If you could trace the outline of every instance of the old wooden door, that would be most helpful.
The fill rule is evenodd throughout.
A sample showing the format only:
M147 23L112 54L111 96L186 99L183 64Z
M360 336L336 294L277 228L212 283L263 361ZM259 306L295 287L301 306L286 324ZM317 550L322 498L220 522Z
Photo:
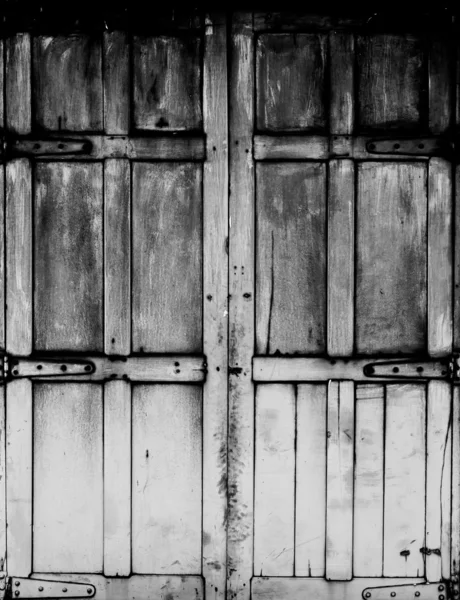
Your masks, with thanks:
M232 22L230 89L230 181L229 526L228 539L229 597L264 599L412 598L426 595L444 600L452 576L453 594L458 596L459 523L459 396L448 380L452 347L459 348L458 283L453 285L454 170L448 137L455 129L453 86L455 51L446 32L428 35L407 24L397 32L398 18L380 25L377 17L354 21L278 13L237 14ZM384 356L415 358L420 362L380 364ZM436 581L423 589L391 586Z
M2 389L2 442L0 551L4 578L6 570L16 596L125 598L198 598L224 596L226 571L227 303L227 159L226 28L210 15L204 30L204 18L176 18L157 22L132 35L120 31L61 33L43 31L7 35L1 50L5 65L5 95L1 115L5 130L5 170L1 170L2 218L5 223L5 258L1 260L6 312L1 311L1 333L9 358L9 381ZM64 581L51 587L42 580ZM70 587L68 582L85 583L81 588Z

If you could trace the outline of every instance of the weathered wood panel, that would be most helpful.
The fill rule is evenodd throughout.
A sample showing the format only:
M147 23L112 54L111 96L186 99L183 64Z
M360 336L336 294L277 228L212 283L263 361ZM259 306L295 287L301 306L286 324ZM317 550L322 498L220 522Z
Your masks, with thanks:
M130 67L129 63L130 53L129 42L127 33L122 31L108 31L103 33L104 96L104 129L107 134L128 134L130 125Z
M200 165L164 163L134 163L133 168L133 224L133 264L132 299L133 309L132 322L133 350L151 352L199 352L202 346L202 203L201 194L202 172Z
M327 492L326 513L326 580L348 580L352 579L353 523L353 489L354 449L354 383L350 381L330 381L328 385L327 402L327 477L326 488Z
M327 351L330 356L348 356L353 353L354 331L354 284L355 190L355 170L353 162L348 160L334 160L329 162L328 183L328 238L327 331Z
M295 434L296 402L294 385L258 385L256 394L255 455L254 551L254 572L263 575L281 575L288 576L294 574L295 506Z
M428 351L431 356L442 356L452 352L452 337L453 333L452 312L452 216L453 208L452 185L452 169L450 161L440 158L432 158L429 163L428 186Z
M296 454L295 500L296 504L295 533L295 576L323 577L325 572L326 524L326 430L327 408L327 391L325 385L300 385L297 389Z
M25 379L10 382L6 388L7 392L6 407L7 420L6 439L6 467L7 471L6 486L7 546L8 571L20 577L28 577L32 570L32 443L33 433L32 384L30 380Z
M256 293L256 335L257 353L270 354L276 351L292 353L321 353L325 350L326 292L326 170L324 164L316 163L257 164L257 204Z
M330 69L330 92L331 96L330 117L330 134L353 134L355 111L354 92L354 53L355 47L354 36L348 33L332 31L329 35Z
M38 36L34 37L33 60L34 109L34 122L40 128L52 131L97 131L103 128L102 50L100 37L79 34L69 36Z
M423 88L425 83L423 42L417 36L409 35L377 34L379 35L357 36L358 115L359 129L416 129L422 125L423 109L426 104Z
M131 387L129 383L124 381L108 381L104 389L104 576L129 576L131 571Z
M104 308L105 312L104 325L105 329L104 336L105 354L113 354L126 355L130 353L131 343L131 213L130 165L128 160L109 159L104 164L104 270L105 282L104 289L105 297Z
M133 115L134 125L137 129L158 130L182 130L200 129L202 125L202 115L200 85L201 86L200 39L194 36L186 37L159 36L155 37L135 36L133 40Z
M0 476L0 567L2 571L5 563L7 547L7 517L6 510L7 506L6 489L6 404L6 398L5 385L0 391Z
M447 382L429 381L427 392L427 460L426 475L427 479L426 492L426 534L425 541L426 547L432 550L426 557L426 578L428 582L435 582L450 578L451 503L452 445L452 420L451 385ZM455 464L454 468L458 469L459 465Z
M203 233L203 351L207 359L207 374L203 392L203 574L209 589L215 588L214 600L226 600L227 552L228 487L227 483L228 388L228 247L228 111L227 42L227 20L223 14L209 14L206 22L204 64L204 128L207 140L207 160L204 164L203 179L203 210L204 214Z
M356 421L354 507L353 560L353 576L382 576L383 560L383 513L384 441L384 387L380 385L358 385L356 391Z
M5 169L2 164L0 167L0 347L5 349L5 300L6 296L5 261ZM1 50L0 52L0 60L1 58ZM0 106L1 104L1 96L0 98Z
M429 71L428 75L429 105L429 128L431 133L437 135L446 133L453 119L452 71L452 50L449 39L433 36L430 40L430 45L428 61L428 67Z
M34 336L36 349L47 350L97 351L103 349L103 320L102 313L103 299L102 182L102 165L95 163L76 164L66 163L39 163L35 170L35 222L34 255L35 288L34 309Z
M424 351L426 346L426 281L427 259L426 254L427 208L426 169L422 164L385 164L362 163L358 167L357 230L356 329L356 347L358 352L369 353L385 352L390 353Z
M456 466L460 461L460 388L456 385L453 389L452 414L452 486L451 505L452 509L451 516L451 574L455 588L458 589L460 569L459 559L460 555L460 470Z
M454 296L453 311L453 346L456 351L460 349L460 235L456 232L460 232L460 167L456 166L455 169L455 179L454 183L455 187L455 197L453 201L455 220L453 224L456 234L454 237L454 245L453 268L454 268L453 283L454 287L453 292Z
M256 57L257 83L257 130L286 131L308 129L318 130L326 127L327 111L325 87L326 52L327 38L324 34L261 34L257 40Z
M17 134L28 134L31 129L31 46L30 35L27 33L21 33L6 38L5 43L5 92L6 126L8 130Z
M426 446L425 431L426 417L425 385L417 384L392 384L387 386L386 407L386 416L384 502L384 552L383 575L387 577L423 577L425 572L424 555L420 550L425 544L425 470L426 466L425 453Z
M202 404L200 387L190 386L140 385L133 388L132 534L132 569L134 573L177 574L196 574L201 572L202 466Z
M25 158L8 162L6 169L6 348L9 353L23 356L30 354L32 347L32 180L30 163Z

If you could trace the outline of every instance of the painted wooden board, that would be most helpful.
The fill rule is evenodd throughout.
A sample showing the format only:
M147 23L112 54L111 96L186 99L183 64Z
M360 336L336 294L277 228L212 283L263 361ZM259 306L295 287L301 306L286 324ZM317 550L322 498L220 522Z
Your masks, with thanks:
M7 421L6 438L6 467L7 471L6 486L7 544L8 571L20 577L28 577L32 570L32 445L33 431L32 384L30 380L25 379L9 383L7 387L6 406Z
M296 406L295 390L292 385L258 385L256 394L255 441L254 565L254 573L262 575L280 575L289 576L294 574L295 512L295 428Z
M257 111L257 130L290 131L306 129L324 129L326 125L325 81L327 37L323 34L304 34L262 34L257 38L256 57L257 87L256 97Z
M33 518L34 525L33 546L33 570L49 572L97 572L103 570L103 422L102 389L101 385L72 383L54 384L39 383L34 385L34 457L33 461L34 493Z
M420 126L422 118L422 89L424 81L424 63L423 42L419 37L409 34L385 34L357 36L358 115L359 129L415 129Z
M450 569L451 557L450 553L451 525L452 427L452 397L451 386L448 382L430 381L427 388L427 460L426 475L427 479L426 492L426 531L425 544L432 552L426 555L426 576L428 583L450 578ZM434 548L440 552L433 552Z
M337 31L331 31L329 35L330 69L330 134L352 134L354 127L354 61L354 36L348 33Z
M329 356L349 356L353 354L354 332L354 279L355 191L355 171L353 162L345 159L330 161L328 172L328 231L327 294L327 350Z
M35 192L34 207L35 213L34 260L35 286L34 309L34 329L35 347L40 350L98 351L103 348L103 245L102 234L103 228L102 165L95 163L78 164L62 163L41 163L36 166L34 184Z
M296 452L295 503L295 576L319 577L324 576L325 570L326 522L326 431L327 409L327 389L324 385L298 385L297 391Z
M103 33L104 95L104 129L107 134L125 134L129 133L130 107L129 97L130 91L130 68L129 61L130 47L127 33L122 31L107 31Z
M201 193L202 175L200 166L190 163L137 163L133 165L132 229L133 249L132 307L132 339L133 350L137 352L200 352L202 345L202 206Z
M327 470L326 493L326 566L325 575L327 580L350 580L352 576L353 518L353 480L354 458L354 383L349 381L329 381L327 395Z
M129 383L124 381L112 381L106 383L104 389L104 576L129 576L131 571L131 387Z
M355 577L382 576L383 560L383 528L384 468L384 385L369 384L356 386L356 421L354 505L353 560L353 573Z
M326 294L326 171L323 163L287 163L265 164L259 163L256 170L257 183L256 310L256 349L257 353L272 354L277 351L284 353L321 353L325 350Z
M106 354L129 355L131 347L131 247L131 216L130 165L128 160L109 159L104 164L104 270L105 281L104 290L105 295L104 302L105 317L104 322L104 345Z
M409 353L425 351L426 343L426 276L427 262L426 253L427 212L426 168L419 164L381 164L370 162L358 165L357 218L356 327L356 351L367 354L388 353Z
M387 577L423 577L425 573L424 556L420 550L425 544L425 462L426 441L425 437L426 417L425 385L420 384L392 384L387 386L386 399L386 414L384 502L384 552L383 575Z
M132 473L132 572L142 574L201 574L202 512L202 400L200 387L168 385L140 385L133 388L132 438L133 442Z
M18 34L10 36L5 39L5 81L6 127L12 132L18 134L30 134L31 126L31 44L29 33L18 33Z
M97 131L103 128L102 50L99 36L76 34L71 36L55 35L35 35L33 51L34 121L39 128L52 131Z
M180 37L166 36L135 36L133 40L132 54L133 66L133 121L136 129L155 130L186 130L200 129L202 125L202 116L200 86L201 82L200 63L200 38L193 35Z

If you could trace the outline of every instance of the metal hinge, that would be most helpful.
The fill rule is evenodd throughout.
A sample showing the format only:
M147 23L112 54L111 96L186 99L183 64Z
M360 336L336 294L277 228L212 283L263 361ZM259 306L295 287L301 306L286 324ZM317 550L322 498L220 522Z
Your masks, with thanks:
M0 363L0 378L4 381L21 378L57 376L61 377L92 374L95 370L95 366L93 362L86 360L80 360L76 359L68 360L55 358L41 357L23 358L4 355Z
M425 156L441 156L452 160L458 157L457 140L456 138L441 137L408 138L387 138L383 139L379 138L371 139L366 143L366 148L369 153L374 154L402 155Z
M379 362L370 363L364 366L363 372L366 377L373 377L395 379L420 379L424 380L429 379L437 379L446 380L454 383L460 381L459 372L459 355L455 354L442 359L425 360L409 359L397 359Z
M443 582L431 583L409 584L393 586L371 587L363 590L362 595L364 600L429 600L450 600L451 596L448 583Z
M75 155L83 155L90 154L92 149L92 144L90 140L82 139L73 139L65 137L39 138L34 138L23 136L4 135L1 139L1 153L3 161L20 157L36 157Z
M16 599L61 598L90 598L95 596L96 590L94 585L87 583L81 583L57 581L12 577L5 577L0 586L0 599Z

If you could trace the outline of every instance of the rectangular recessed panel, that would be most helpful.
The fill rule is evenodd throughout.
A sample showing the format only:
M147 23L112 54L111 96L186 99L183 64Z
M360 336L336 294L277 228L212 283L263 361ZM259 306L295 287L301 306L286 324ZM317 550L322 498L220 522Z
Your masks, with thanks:
M74 383L52 384L41 383L34 386L34 442L33 567L34 572L75 572L86 573L101 572L103 564L103 537L102 388L97 384Z
M200 352L202 345L202 207L201 188L202 176L201 165L186 163L135 163L133 169L133 280L132 284L133 324L133 351L160 352Z
M202 464L202 389L197 386L163 385L140 385L133 388L133 421L132 504L132 572L147 574L196 574L201 572Z
M360 164L358 171L357 231L356 328L356 348L358 352L370 354L378 352L394 353L423 351L426 345L427 251L426 241L427 225L427 205L426 168L423 164L393 163L381 164L370 162Z
M133 43L134 91L134 125L137 129L156 130L174 130L197 129L202 127L200 38L194 36L182 37L161 36L159 37L135 37Z
M35 348L41 350L63 350L92 351L103 350L103 326L102 311L103 307L102 228L102 165L98 163L38 163L35 172L35 206L34 269L35 277L34 322Z
M281 130L285 131L306 129L320 130L326 127L327 109L325 83L326 61L326 46L327 40L325 34L262 34L258 40L256 53L257 63L257 129L262 130Z
M357 43L358 75L358 106L359 124L361 129L416 129L427 119L425 107L427 102L427 79L425 71L425 60L423 42L415 36L382 34L369 36L358 36Z
M103 109L101 41L99 37L76 34L69 36L38 36L34 38L33 71L35 122L38 127L53 131L94 131L101 130L103 125Z
M325 350L326 278L326 166L319 163L296 163L262 164L257 165L257 205L256 220L257 226L256 259L256 328L257 354L272 354L277 351L284 353L320 353Z

